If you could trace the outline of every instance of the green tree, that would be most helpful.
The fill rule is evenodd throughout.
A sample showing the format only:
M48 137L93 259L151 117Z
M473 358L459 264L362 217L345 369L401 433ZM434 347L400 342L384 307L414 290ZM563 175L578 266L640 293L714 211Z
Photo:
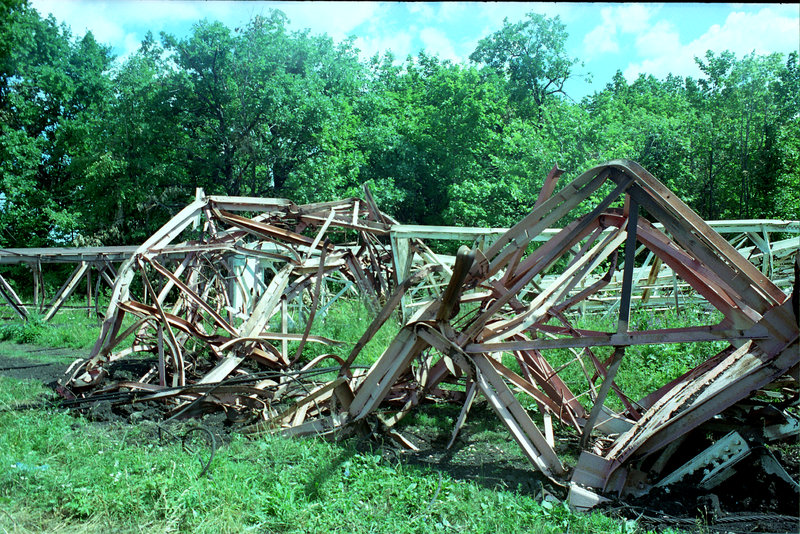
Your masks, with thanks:
M199 22L185 38L147 35L137 52L120 64L90 33L76 38L53 18L41 18L26 0L0 2L0 246L140 242L190 200L197 186L212 194L288 197L302 203L359 195L367 182L381 207L407 223L511 226L533 206L545 175L555 163L568 172L563 181L594 164L621 157L638 160L706 218L800 217L800 77L797 54L737 57L729 52L709 52L697 62L703 74L698 79L642 76L629 84L619 71L605 88L577 104L559 96L577 61L566 54L566 29L560 20L532 13L480 40L466 67L422 53L398 63L389 53L361 62L351 39L337 44L327 36L287 30L287 18L277 10L234 30L214 21Z
M478 64L482 64L505 77L509 83L510 94L525 116L530 116L526 108L532 107L533 112L538 111L548 98L558 94L564 94L564 84L571 74L573 66L578 63L577 59L569 57L566 51L566 42L568 35L566 28L558 16L550 18L534 13L529 13L524 20L512 24L506 18L501 29L480 41L475 51L470 55L470 59Z
M590 126L581 131L584 146L588 148L588 158L584 167L617 158L626 158L635 160L656 175L683 198L690 202L695 194L694 179L687 165L691 147L690 136L695 127L695 113L686 97L682 79L671 76L662 81L652 76L640 75L632 84L628 84L621 72L619 70L604 90L584 99L581 106L586 112L585 118Z
M776 103L775 119L767 126L763 153L762 172L766 175L774 177L774 192L771 199L773 207L772 214L777 217L800 220L800 68L798 64L798 53L792 52L771 87Z
M107 99L107 86L104 74L112 60L108 48L98 44L90 33L74 42L68 28L57 25L53 16L43 20L28 2L4 2L0 35L8 53L3 55L0 65L0 185L0 244L8 246L31 246L61 243L70 240L81 227L80 216L83 207L76 203L75 186L70 169L76 156L82 148L81 125L90 120Z
M354 133L349 112L352 94L359 90L360 65L349 42L335 46L329 37L311 37L307 32L290 33L285 30L286 16L276 11L268 17L257 17L244 28L233 32L220 23L201 22L188 39L180 40L164 35L165 47L180 68L168 81L174 92L183 127L190 133L187 149L191 175L209 192L254 195L282 195L291 190L298 201L334 192L358 167L358 157L352 155L350 140Z
M185 161L187 134L182 127L175 109L174 98L165 82L170 70L162 49L148 32L138 51L115 70L110 81L114 88L114 95L104 113L97 113L86 131L87 148L75 162L75 177L84 184L78 189L83 203L95 208L84 216L87 237L93 242L112 243L139 243L191 199L194 189L189 180Z
M371 108L364 113L364 130L362 150L366 158L361 174L362 178L388 187L391 192L389 200L395 204L404 221L428 224L451 224L464 219L462 207L449 205L454 198L460 203L464 197L460 189L472 190L495 177L491 157L504 126L507 98L504 87L496 77L483 77L473 68L466 68L422 53L416 58L409 58L402 67L396 67L389 61L375 58L373 64Z
M780 127L780 116L788 116L786 111L777 110L773 89L782 71L781 55L757 56L753 53L738 60L731 51L718 54L708 51L704 60L696 59L705 76L695 82L688 81L694 106L702 120L694 138L699 154L695 161L695 171L701 186L701 204L703 214L709 218L739 218L764 217L774 212L773 201L776 184L776 174L768 154Z

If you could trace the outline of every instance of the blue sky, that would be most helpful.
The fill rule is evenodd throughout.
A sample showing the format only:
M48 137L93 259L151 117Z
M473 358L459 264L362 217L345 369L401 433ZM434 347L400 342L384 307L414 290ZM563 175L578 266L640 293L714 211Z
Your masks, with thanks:
M267 14L273 8L281 10L288 16L292 30L310 29L312 33L326 33L337 41L352 36L363 57L390 50L399 58L417 54L420 49L457 62L467 62L478 41L501 28L505 18L512 22L520 20L530 11L560 17L570 35L567 44L569 54L582 60L585 65L574 70L577 75L592 73L592 84L579 75L569 82L565 90L576 100L604 87L618 69L632 82L641 72L661 78L671 73L682 76L699 76L693 57L704 55L706 50L732 50L738 57L754 51L758 54L777 52L787 53L800 49L800 4L689 4L470 2L423 3L419 2L274 2L119 0L32 0L32 5L43 15L52 14L79 35L90 29L99 41L112 46L114 53L123 58L135 51L147 31L172 33L177 36L188 35L194 23L204 18L221 21L230 27L239 27L256 15Z

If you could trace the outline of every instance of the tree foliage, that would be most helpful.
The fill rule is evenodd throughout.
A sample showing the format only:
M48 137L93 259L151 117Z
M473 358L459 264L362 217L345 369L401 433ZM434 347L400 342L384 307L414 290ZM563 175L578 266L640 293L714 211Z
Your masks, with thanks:
M549 19L541 14L529 13L524 20L512 24L505 18L502 28L490 36L481 40L469 59L475 62L484 64L504 77L508 82L508 88L515 99L521 103L531 100L537 109L543 105L548 97L564 92L564 84L570 76L572 67L579 61L568 56L566 52L567 29L558 16Z
M697 78L642 76L630 83L618 72L604 89L576 103L562 94L577 62L565 53L566 29L561 20L532 13L481 40L465 66L424 53L400 62L387 53L362 62L351 40L335 43L329 36L287 30L287 18L277 10L233 30L216 21L200 21L186 37L147 35L137 52L119 62L90 33L77 37L51 17L43 18L24 0L5 0L0 11L0 246L139 243L192 198L197 186L212 194L279 196L305 203L359 195L362 184L369 184L380 206L402 221L412 223L493 226L510 226L531 209L546 174L555 163L573 176L592 165L620 157L638 160L706 218L800 218L800 73L797 54L737 57L728 51L710 51L697 61L703 75Z

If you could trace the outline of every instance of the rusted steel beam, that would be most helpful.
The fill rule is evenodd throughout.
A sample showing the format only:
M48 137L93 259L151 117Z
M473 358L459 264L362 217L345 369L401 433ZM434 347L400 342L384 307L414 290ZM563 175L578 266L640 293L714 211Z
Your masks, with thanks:
M108 363L131 354L151 354L155 365L140 380L117 386L148 393L147 399L171 402L170 414L185 414L199 404L250 413L249 433L280 431L288 435L366 431L368 421L401 443L412 445L392 428L425 399L446 399L464 403L449 444L454 442L478 393L484 396L531 462L558 485L573 484L575 499L587 506L603 499L592 492L620 492L635 482L653 486L673 455L658 452L727 409L799 368L797 296L792 299L634 161L616 160L587 171L556 193L557 167L551 172L531 213L489 245L483 244L449 258L436 254L421 239L447 235L482 239L472 230L392 228L397 222L380 212L372 196L301 206L275 199L200 197L146 241L120 269L100 336L88 360L74 366L62 384L71 396L89 398L108 373ZM356 287L377 316L347 356L324 355L303 362L307 342L334 343L310 334L312 320L349 286ZM625 348L638 345L695 343L718 341L697 367L656 384L639 399L623 380ZM632 307L677 298L678 279L688 298L725 317L720 323L678 328L636 329ZM393 313L414 310L382 355L367 371L353 364L361 351ZM741 224L739 246L751 240L763 268L786 276L790 244L773 254L763 249L770 236ZM552 417L577 438L579 463L570 475L554 451ZM578 309L601 310L618 321L608 332L574 327ZM542 423L535 423L513 392L530 396L543 413ZM582 214L575 212L599 188L610 182L610 192ZM184 369L185 381L176 380L187 345L201 356ZM130 286L140 276L150 303L131 300ZM654 452L663 457L649 476L638 468ZM339 371L335 380L319 380L322 362ZM192 241L197 233L183 232L192 224L203 228L203 243ZM574 220L553 234L547 227L568 216ZM342 245L331 235L355 235L356 241ZM134 325L121 332L125 314L136 316ZM503 354L516 360L519 373L504 365ZM347 283L344 290L325 288L325 283ZM289 318L301 334L288 333ZM299 344L289 359L288 341ZM123 348L122 340L133 334L134 342ZM656 221L639 216L639 206ZM624 245L623 266L616 261ZM280 326L269 322L279 312ZM231 212L255 212L251 218Z
M0 274L0 293L3 297L20 317L23 319L28 319L29 311L21 301L19 297L10 284Z
M81 262L73 271L67 281L63 284L48 306L48 310L44 318L45 322L50 321L69 296L74 292L83 275L87 272L89 265L87 262Z
M631 444L616 456L593 455L599 463L610 467L597 475L595 488L605 490L611 485L624 484L624 480L610 480L618 466L632 456L663 447L674 434L660 429L670 418L653 426L650 412L671 396L667 388L653 404L633 402L614 380L622 361L623 347L640 344L678 343L720 340L768 345L783 334L788 344L797 331L797 325L781 319L777 325L767 317L780 317L777 306L787 298L746 262L733 256L732 247L721 244L711 229L634 163L618 161L585 173L577 183L565 188L565 194L551 198L496 242L476 264L466 282L468 287L490 286L491 290L485 297L465 297L464 301L482 303L479 314L458 327L443 325L452 331L445 339L428 330L419 330L418 336L443 354L442 363L453 353L467 361L487 361L485 354L505 351L525 355L537 349L580 347L617 346L614 357L604 365L595 358L591 359L604 383L595 391L590 381L592 411L580 414L575 424L588 448L592 430L606 428L626 429L629 434L640 428L649 428L642 444ZM634 275L634 259L637 241L681 275L691 286L729 319L722 324L680 329L629 331L629 309L636 283L645 275ZM613 333L569 331L570 337L553 339L515 339L524 332L549 334L551 327L539 321L545 317L554 317L592 295L610 279L611 270L580 290L583 280L613 254L623 241L627 241L618 326ZM543 219L578 193L599 185L598 177L608 177L618 184L616 190L579 223L550 241L523 261L519 251L533 238ZM754 384L765 384L789 370L787 356L777 356L777 350L793 350L791 345L761 353L771 363L771 374L753 369L745 387L731 390L708 401L712 409L693 408L695 419L686 419L678 435L718 413L731 402L747 397ZM544 397L537 388L550 389L559 372L541 370L542 359L522 361L527 379L508 371L498 376L528 392L551 411L564 415L568 400L578 398L567 389L553 390ZM407 327L399 345L393 345L374 366L375 381L363 384L359 395L377 401L388 385L412 361L411 350L419 350L419 342ZM540 440L538 431L519 424L483 381L484 391L534 464L552 477L552 467L541 464L541 454L548 449L546 440ZM609 226L619 229L591 249L592 239L584 243L562 272L528 298L523 290L538 275L585 237ZM670 239L647 221L637 221L639 202L664 225L677 240ZM723 359L700 372L685 377L674 386L684 388L703 381L705 376L727 360ZM628 218L606 210L625 191L631 194L626 206ZM604 400L613 389L632 419L605 406ZM357 416L366 417L370 407L363 405ZM506 271L499 280L489 280L505 267ZM439 322L450 314L440 309ZM731 383L729 379L719 381L719 388Z

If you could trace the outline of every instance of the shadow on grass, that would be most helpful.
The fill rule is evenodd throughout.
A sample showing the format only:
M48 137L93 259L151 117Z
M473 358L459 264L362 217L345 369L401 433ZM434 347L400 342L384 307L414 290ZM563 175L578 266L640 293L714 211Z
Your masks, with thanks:
M486 488L508 490L536 497L540 497L543 486L552 492L551 484L543 474L532 466L496 415L485 403L478 401L473 406L466 421L452 447L446 449L461 407L456 405L430 405L419 407L417 412L410 414L399 430L419 447L420 451L402 451L397 454L406 464L445 473L453 479L474 482Z
M358 448L364 444L362 439L350 438L347 442L343 442L341 451L323 465L314 471L314 475L305 485L303 492L308 499L312 501L318 501L322 498L321 491L327 481L340 473L344 464L353 458L358 452Z

